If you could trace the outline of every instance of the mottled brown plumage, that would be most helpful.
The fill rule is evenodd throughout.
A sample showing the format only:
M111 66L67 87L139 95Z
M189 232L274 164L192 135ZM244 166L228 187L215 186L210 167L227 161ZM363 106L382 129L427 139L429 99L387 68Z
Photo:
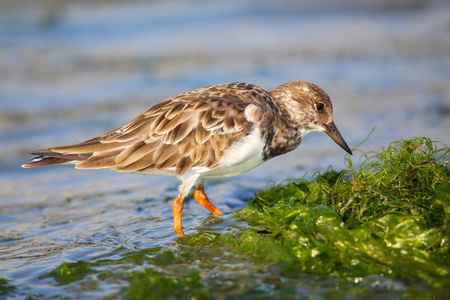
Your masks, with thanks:
M31 167L55 164L75 164L78 169L108 168L120 172L176 176L181 179L180 193L174 201L175 220L179 219L175 225L176 232L181 236L181 211L184 198L195 183L199 182L195 198L215 214L221 214L209 201L203 191L203 179L208 178L235 176L251 169L271 158L293 150L298 146L305 135L313 131L324 131L345 150L352 153L332 121L332 104L327 94L317 86L308 82L298 81L283 84L270 93L260 87L243 82L211 86L184 93L168 99L156 105L137 117L125 126L79 144L55 147L34 151L29 154L39 156L23 167Z

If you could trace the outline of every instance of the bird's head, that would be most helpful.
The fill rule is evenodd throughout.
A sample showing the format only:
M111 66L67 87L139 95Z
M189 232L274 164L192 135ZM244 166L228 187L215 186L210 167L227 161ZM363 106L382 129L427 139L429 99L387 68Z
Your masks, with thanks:
M297 127L303 129L303 136L311 132L317 131L326 133L331 138L343 149L350 154L353 153L343 138L336 126L333 120L333 108L332 103L328 94L315 84L304 81L296 81L294 82L289 82L278 87L271 93L275 100L282 108L292 121L296 123Z

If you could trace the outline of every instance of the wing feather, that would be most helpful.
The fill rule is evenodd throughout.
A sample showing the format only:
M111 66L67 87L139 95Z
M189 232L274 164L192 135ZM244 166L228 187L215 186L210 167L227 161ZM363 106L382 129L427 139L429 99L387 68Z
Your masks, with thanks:
M187 156L194 150L198 147L198 144L197 143L193 143L194 136L194 132L193 131L189 134L182 140L177 144L177 146L180 152L183 156Z
M134 172L146 169L146 168L153 169L155 165L154 166L153 157L153 153L148 153L148 154L142 157L138 160L128 165L122 166L116 165L116 167L117 171L122 172Z
M177 116L179 116L181 112L186 106L187 105L179 103L172 106L165 115L166 119L167 119L171 120Z
M106 168L113 167L115 164L115 157L123 150L119 148L120 149L112 149L108 151L97 152L92 154L90 157L82 161L76 165L77 170L78 169L87 169Z
M156 118L151 121L150 124L149 132L152 133L156 132L156 127L164 120L165 116L164 114L159 112L160 113L155 115Z
M164 159L160 159L158 160L162 162L156 164L156 168L160 170L164 170L170 168L175 168L178 161L182 158L177 151L168 151L164 153L165 155ZM171 154L166 154L169 153Z
M180 127L174 133L172 138L170 138L173 144L176 144L187 137L194 129L196 125L196 118L191 118L189 119L188 119L184 122L178 125L177 127Z
M33 154L58 159L63 163L71 160L79 162L77 167L82 169L95 168L115 168L120 172L133 172L174 168L175 172L180 175L185 174L191 167L205 167L212 168L218 166L232 144L249 134L250 130L263 116L271 100L270 96L265 90L249 84L235 83L209 87L182 94L166 100L156 105L139 116L123 127L82 143L71 145L51 148L33 152ZM244 111L249 104L257 107L258 115L250 120L246 118Z
M141 141L149 137L149 120L146 120L146 122L140 122L136 124L137 125L126 129L122 132L118 132L117 136L102 140L103 143L125 142L134 141Z
M178 115L172 118L168 118L166 114L160 123L156 127L154 131L159 134L163 134L167 133L172 130L174 130L172 129L181 123L182 122L179 122L185 114L181 113L178 114Z
M118 142L107 143L103 143L98 140L90 141L74 145L63 146L55 147L51 148L52 152L62 153L67 154L94 153L94 152L107 151L124 145Z
M137 142L129 146L119 154L116 156L115 161L117 165L122 164L122 162L128 158L132 153L141 147L145 145L145 142L141 141L143 142Z
M161 146L155 151L154 156L154 160L156 165L160 168L159 166L162 166L166 164L172 156L176 153L178 153L178 151L177 147L169 144L164 144ZM175 165L174 163L173 166ZM172 166L167 166L170 167Z
M175 170L176 173L180 175L182 175L186 173L193 165L194 167L194 161L192 161L190 157L182 157L177 163Z
M197 144L202 144L207 140L210 138L213 133L212 131L209 131L202 126L201 124L197 124L197 126L195 132L195 140Z
M146 156L151 153L154 153L156 146L157 143L149 143L151 144L143 143L139 143L137 148L135 145L132 145L128 148L127 148L118 155L123 155L119 158L123 159L121 161L117 161L117 158L115 162L117 166L126 166L135 162L145 156Z
M75 166L78 169L96 169L113 167L115 166L114 157L108 157L98 158L94 156L91 156L90 158L79 163Z

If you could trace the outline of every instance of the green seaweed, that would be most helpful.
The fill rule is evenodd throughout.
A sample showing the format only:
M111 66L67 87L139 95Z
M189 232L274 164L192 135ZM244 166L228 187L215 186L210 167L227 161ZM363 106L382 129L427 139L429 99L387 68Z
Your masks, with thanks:
M348 170L336 172L330 168L323 174L317 173L312 180L302 179L271 185L250 200L247 207L234 213L236 219L247 226L235 225L224 234L203 231L180 238L173 244L138 251L120 248L88 262L64 263L49 274L59 285L78 284L82 290L86 290L86 281L114 282L124 287L118 296L128 299L188 299L227 299L250 298L265 299L274 298L295 299L320 297L327 298L342 298L349 294L370 297L374 295L389 297L441 298L450 292L450 191L448 158L450 150L447 146L424 138L413 138L392 143L380 153L363 153L361 162L355 167L351 159L347 158ZM110 256L121 258L110 260Z
M201 282L201 277L198 271L190 274L182 276L172 276L163 274L150 269L146 269L142 272L134 272L129 275L130 279L130 286L123 290L123 293L127 299L196 299L200 300L205 299L212 299L211 295L205 288Z
M63 285L69 284L84 278L85 276L97 273L93 267L97 264L82 261L71 263L63 263L58 267L45 276L54 278L57 283Z
M423 280L430 284L449 284L450 265L441 263L449 261L448 230L449 222L448 163L449 147L423 138L415 138L410 140L395 142L381 152L366 157L357 170L348 158L350 171L338 173L330 170L323 175L317 174L314 181L299 180L269 188L257 194L246 208L235 213L238 219L247 221L260 236L269 237L291 252L291 255L298 258L294 265L298 266L297 271L318 274L332 274L339 277L375 274L381 274L395 278L406 278L412 280Z
M7 280L4 278L0 278L0 298L7 295L10 295L16 291L16 287L13 285L9 284Z

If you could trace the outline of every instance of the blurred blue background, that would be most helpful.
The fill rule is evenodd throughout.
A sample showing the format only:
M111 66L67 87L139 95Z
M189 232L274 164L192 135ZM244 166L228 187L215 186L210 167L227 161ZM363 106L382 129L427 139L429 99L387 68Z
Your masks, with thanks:
M123 125L135 116L161 100L182 92L209 85L238 81L252 82L270 90L287 81L300 80L312 81L327 91L334 101L336 122L351 147L359 143L373 127L378 127L367 146L377 147L396 139L414 136L426 136L449 143L449 134L450 24L449 3L445 1L405 0L387 1L292 1L108 1L16 0L0 2L0 131L2 153L0 165L13 168L26 158L25 153L31 149L78 142ZM315 134L306 139L302 147L325 148L336 153L341 150L324 138Z
M69 244L77 237L77 247L84 242L90 245L92 253L117 247L142 248L173 241L171 200L177 193L176 179L117 174L105 171L77 171L70 167L53 167L24 170L18 166L30 158L25 154L31 150L83 141L123 125L154 104L179 93L209 85L239 81L251 82L270 90L287 81L302 80L314 82L327 91L333 100L335 121L350 147L354 147L367 137L372 128L377 127L369 140L360 147L364 150L379 150L394 140L423 135L450 145L450 2L443 0L343 0L297 1L291 0L209 1L124 1L0 0L0 170L0 226L4 264L0 276L12 279L12 283L46 290L38 276L64 261L86 259ZM337 169L343 168L345 152L324 134L316 133L307 136L297 151L275 159L246 174L230 179L207 182L206 189L212 200L225 213L244 206L246 200L269 181L301 177L307 172L324 171L331 164ZM186 225L192 230L209 214L190 201L185 208ZM48 251L45 261L30 254ZM58 296L58 287L47 288Z

